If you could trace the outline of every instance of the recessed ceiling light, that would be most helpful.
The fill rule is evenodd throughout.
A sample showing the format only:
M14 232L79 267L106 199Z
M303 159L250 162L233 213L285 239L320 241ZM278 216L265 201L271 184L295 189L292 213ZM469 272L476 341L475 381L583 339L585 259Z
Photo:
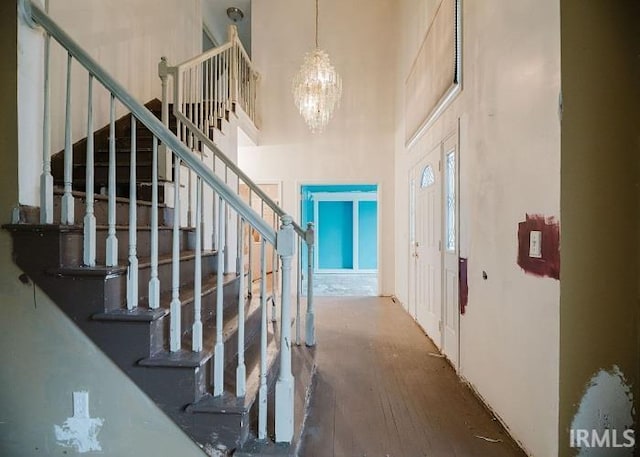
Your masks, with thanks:
M234 22L238 22L242 20L244 18L244 14L242 10L236 7L228 7L226 11L227 16Z

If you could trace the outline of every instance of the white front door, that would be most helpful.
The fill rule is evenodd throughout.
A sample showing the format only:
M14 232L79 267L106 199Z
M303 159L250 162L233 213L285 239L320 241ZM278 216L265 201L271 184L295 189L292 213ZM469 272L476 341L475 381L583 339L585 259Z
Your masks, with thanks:
M459 361L459 183L457 135L451 135L430 152L412 169L410 177L410 263L409 286L409 312L457 370Z
M414 220L415 228L413 282L415 289L415 319L439 349L442 345L441 326L442 305L441 298L442 259L440 250L441 230L441 174L439 170L440 153L441 149L439 146L433 150L414 168L415 190L415 211Z
M442 193L443 213L443 247L442 251L443 261L443 325L444 329L442 350L457 370L459 359L459 241L458 231L459 223L458 158L456 136L454 135L443 143L442 173L443 179Z

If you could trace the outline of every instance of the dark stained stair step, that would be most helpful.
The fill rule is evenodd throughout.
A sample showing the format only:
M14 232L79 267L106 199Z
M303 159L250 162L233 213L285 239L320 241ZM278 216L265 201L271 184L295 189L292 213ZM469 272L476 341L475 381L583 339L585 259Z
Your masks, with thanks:
M97 224L106 225L108 221L108 197L95 192L94 197L94 214ZM86 208L86 193L83 191L74 191L71 192L74 197L74 215L75 221L78 225L82 224L85 216ZM150 226L152 209L151 202L144 199L140 198L137 201L137 208L136 212L138 225L143 226ZM130 199L116 196L116 225L128 225L129 217ZM159 226L172 226L173 222L174 209L169 207L163 203L159 203L158 208L158 222ZM61 200L63 192L62 188L56 187L54 190L54 224L60 223L61 209ZM38 223L38 220L31 220L30 223ZM148 193L150 201L150 188Z

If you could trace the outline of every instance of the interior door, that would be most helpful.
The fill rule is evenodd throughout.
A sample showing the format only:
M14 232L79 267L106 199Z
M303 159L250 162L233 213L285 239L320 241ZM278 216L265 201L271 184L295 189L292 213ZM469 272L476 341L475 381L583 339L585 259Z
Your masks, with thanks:
M459 189L458 157L456 140L455 136L444 142L442 163L443 167L443 193L442 197L443 211L443 320L444 331L442 350L457 370L459 360L459 235Z
M415 211L414 274L416 320L440 349L442 345L441 323L442 311L441 292L442 280L442 259L440 250L441 228L441 180L439 167L440 153L441 149L439 145L429 153L416 169L419 174L415 191Z

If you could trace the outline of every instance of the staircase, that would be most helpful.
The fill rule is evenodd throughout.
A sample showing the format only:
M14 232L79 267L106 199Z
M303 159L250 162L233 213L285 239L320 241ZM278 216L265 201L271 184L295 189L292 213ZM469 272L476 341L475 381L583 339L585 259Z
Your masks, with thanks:
M128 197L130 189L131 139L132 138L131 123L132 114L128 113L115 121L116 179L116 196L121 197ZM153 135L144 125L138 123L136 127L137 179L137 195L140 200L150 202L151 198ZM110 125L106 125L96 131L93 136L95 160L94 167L94 192L98 194L105 194L108 186ZM82 192L86 191L87 162L86 164L87 137L73 144L72 187L74 191ZM64 150L53 155L51 159L52 176L54 177L54 184L62 191L64 183ZM144 106L160 120L162 105L161 100L153 99ZM159 184L160 188L158 195L160 203L164 203L167 195L164 188L170 181L161 179ZM176 117L171 114L169 127L172 132L176 133ZM82 220L84 213L77 212L78 220Z
M315 368L313 347L292 344L292 325L300 325L301 315L291 315L291 261L301 236L312 256L313 231L300 229L283 211L264 198L259 189L225 157L209 139L235 111L237 104L216 105L216 121L202 123L199 131L172 106L168 117L162 102L153 99L145 108L134 101L38 7L30 2L32 19L46 30L47 50L52 37L72 55L132 113L111 122L50 158L51 177L44 163L42 184L43 206L36 212L23 208L14 223L3 227L12 233L15 263L177 424L209 455L295 455ZM212 151L237 178L236 185L242 181L280 217L283 225L276 231L231 188L201 161L205 151ZM195 198L187 197L194 223L184 223L180 214L180 185L158 179L158 147L164 144L173 151L174 179L185 167L194 178ZM251 230L261 234L261 277L253 279L245 261L245 242ZM206 204L203 187L213 195L213 241L209 249L203 248L203 210ZM267 272L265 254L270 244L280 259L280 270ZM226 237L226 230L237 230L236 270L228 268L233 249ZM307 297L307 343L313 346L313 311ZM195 102L188 102L191 114L206 109ZM282 284L273 276L281 272Z

